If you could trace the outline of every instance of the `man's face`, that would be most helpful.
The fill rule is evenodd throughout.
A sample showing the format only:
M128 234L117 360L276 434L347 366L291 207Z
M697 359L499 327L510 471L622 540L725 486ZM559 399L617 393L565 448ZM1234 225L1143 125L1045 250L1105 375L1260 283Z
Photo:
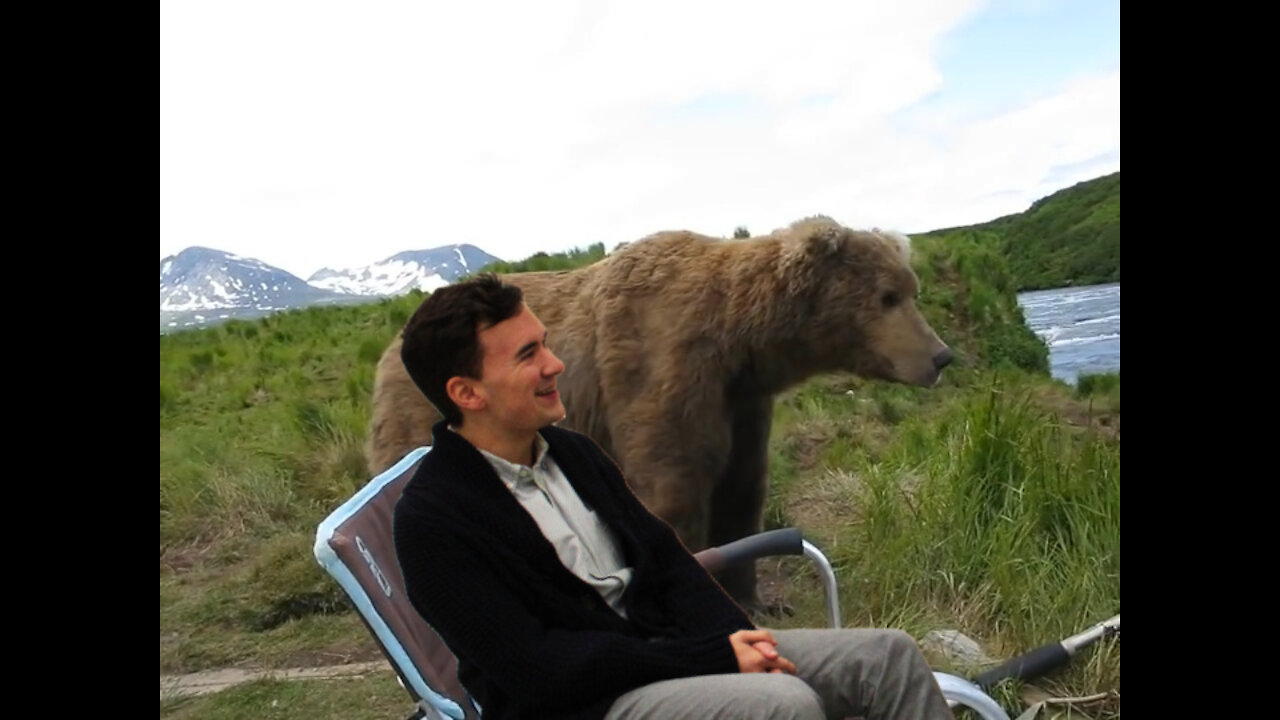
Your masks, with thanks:
M477 390L486 399L486 412L498 427L514 432L532 432L565 418L566 412L556 388L556 378L566 367L546 346L546 329L524 304L518 315L478 332L478 339L483 353L482 378L477 384Z

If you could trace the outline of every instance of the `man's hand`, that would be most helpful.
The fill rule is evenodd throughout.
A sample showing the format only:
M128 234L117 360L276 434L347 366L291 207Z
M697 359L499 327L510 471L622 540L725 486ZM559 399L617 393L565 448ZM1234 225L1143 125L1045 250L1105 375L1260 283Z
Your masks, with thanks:
M741 673L763 672L796 674L795 664L781 656L775 649L776 641L767 630L741 630L730 635L729 639L737 658Z

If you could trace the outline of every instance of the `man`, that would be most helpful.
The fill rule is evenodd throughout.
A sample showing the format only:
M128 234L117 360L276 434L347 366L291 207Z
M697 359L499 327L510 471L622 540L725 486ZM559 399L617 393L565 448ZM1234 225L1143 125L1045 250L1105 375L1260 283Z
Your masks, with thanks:
M648 511L630 491L616 464L588 437L554 426L566 415L555 385L565 367L548 348L545 326L527 309L520 289L487 275L435 290L405 325L402 358L411 378L445 418L433 427L433 444L397 504L394 523L396 549L411 602L458 658L459 678L487 718L813 718L952 718L945 701L913 638L897 630L765 630L757 628L681 543L671 527Z

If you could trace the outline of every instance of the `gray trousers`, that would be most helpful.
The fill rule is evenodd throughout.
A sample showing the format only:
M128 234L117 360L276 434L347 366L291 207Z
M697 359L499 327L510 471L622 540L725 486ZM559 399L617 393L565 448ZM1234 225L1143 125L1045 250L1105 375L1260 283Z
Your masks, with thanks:
M744 673L698 676L653 683L621 695L609 710L605 720L734 720L752 718L776 720L842 720L846 718L922 720L953 720L953 716L915 640L900 630L854 629L793 629L772 631L780 654L796 664L796 674Z

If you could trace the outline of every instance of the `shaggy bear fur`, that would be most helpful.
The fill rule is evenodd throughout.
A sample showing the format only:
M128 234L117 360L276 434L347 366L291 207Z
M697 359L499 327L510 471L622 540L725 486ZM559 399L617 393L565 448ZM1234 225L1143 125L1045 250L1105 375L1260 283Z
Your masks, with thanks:
M931 387L952 355L915 307L919 281L909 265L910 240L898 233L851 230L823 216L806 218L765 236L727 241L686 231L661 232L622 246L594 265L569 271L512 274L503 278L523 288L527 304L548 329L548 345L568 367L557 383L568 415L560 425L589 434L617 461L640 500L674 527L691 552L762 530L772 406L775 394L820 372L847 371L866 378ZM430 443L430 428L441 416L414 385L401 363L399 336L384 352L377 369L368 449L369 471L380 473L412 449ZM744 605L758 608L753 567L721 573L724 588Z

